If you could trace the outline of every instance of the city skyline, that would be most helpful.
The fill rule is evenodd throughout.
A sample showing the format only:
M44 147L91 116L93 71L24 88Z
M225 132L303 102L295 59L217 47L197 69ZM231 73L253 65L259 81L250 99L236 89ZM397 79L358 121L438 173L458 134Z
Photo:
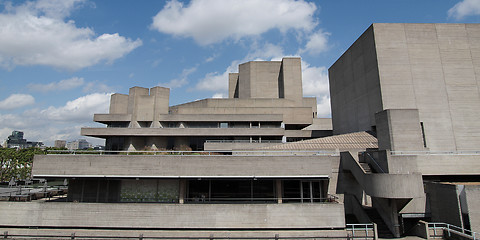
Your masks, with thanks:
M4 139L14 130L24 131L26 139L43 142L50 147L56 139L74 140L80 138L80 128L84 126L101 126L93 122L93 113L106 113L111 93L128 93L128 89L134 86L147 87L161 86L171 88L170 105L174 105L205 98L227 96L228 72L238 72L237 64L254 60L278 60L285 56L301 56L303 63L303 91L305 96L317 96L318 117L330 117L330 109L327 70L372 22L411 22L478 23L480 19L480 1L471 0L457 1L411 1L393 2L374 1L369 5L359 2L336 1L332 2L282 0L278 1L218 1L214 0L170 1L123 1L119 2L71 0L67 1L5 1L0 4L0 122L0 139ZM85 138L94 145L102 143L97 139Z

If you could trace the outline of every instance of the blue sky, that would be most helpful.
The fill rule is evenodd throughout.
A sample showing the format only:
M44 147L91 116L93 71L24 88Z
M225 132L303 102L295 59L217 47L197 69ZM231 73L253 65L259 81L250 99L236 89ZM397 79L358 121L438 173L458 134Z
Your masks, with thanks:
M47 145L52 145L54 140L59 139L70 141L80 138L80 128L86 126L102 126L92 122L93 113L107 113L110 93L127 93L131 86L153 87L158 85L171 88L170 106L203 98L226 97L228 72L236 72L239 63L255 60L279 60L283 56L301 56L303 61L303 80L304 96L317 96L319 116L330 117L328 89L328 69L341 55L373 22L476 23L480 22L480 0L456 0L390 1L380 0L360 1L230 0L193 0L189 1L173 0L166 1L152 0L135 1L131 0L114 1L108 0L70 0L8 1L0 0L0 140L4 139L14 130L24 131L27 140L43 141ZM87 138L92 143L99 144L103 141Z

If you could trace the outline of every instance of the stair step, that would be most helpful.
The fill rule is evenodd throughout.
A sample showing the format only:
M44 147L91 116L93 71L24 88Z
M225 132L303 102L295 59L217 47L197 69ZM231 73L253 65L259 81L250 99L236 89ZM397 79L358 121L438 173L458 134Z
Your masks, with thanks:
M372 171L370 165L368 163L360 162L360 166L363 168L366 173L372 173Z

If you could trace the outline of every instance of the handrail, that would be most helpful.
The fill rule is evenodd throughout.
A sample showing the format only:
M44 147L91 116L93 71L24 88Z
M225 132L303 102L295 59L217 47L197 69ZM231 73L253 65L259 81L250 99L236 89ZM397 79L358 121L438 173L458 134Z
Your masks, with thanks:
M380 170L382 173L386 173L383 169L377 162L370 154L369 152L364 152L369 158L370 156L370 158Z
M357 224L346 224L346 230L352 232L352 238L361 238L366 239L371 238L376 239L375 236L375 227L374 223L361 223ZM359 236L355 236L355 232L357 232L359 231L365 234L364 235L356 234ZM369 232L372 232L373 235L369 235Z
M434 230L434 236L438 236L436 231L438 230L436 229L442 229L442 233L443 235L443 230L446 230L447 232L450 237L452 232L459 234L462 234L470 236L472 236L474 240L480 239L480 237L479 239L480 234L467 229L450 224L446 223L428 223L428 228Z
M143 151L122 151L100 150L47 150L47 155L105 155L109 154L130 155L138 155L142 156L149 155L166 155L173 156L177 155L186 156L196 156L200 155L205 156L217 156L228 157L240 155L252 156L266 156L270 155L281 156L310 156L314 155L327 156L338 156L338 152L332 151L265 151L200 151ZM230 154L232 155L226 155L225 153Z
M205 143L282 143L282 140L251 140L253 141L247 140L206 140Z
M390 151L390 154L393 155L480 155L480 151L474 150L470 151Z

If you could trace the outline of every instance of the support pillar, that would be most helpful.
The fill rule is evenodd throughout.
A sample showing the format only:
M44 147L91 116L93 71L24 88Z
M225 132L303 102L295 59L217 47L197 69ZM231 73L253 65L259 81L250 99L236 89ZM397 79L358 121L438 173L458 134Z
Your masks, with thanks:
M276 182L276 189L277 199L277 203L281 204L282 202L283 204L283 199L282 194L283 196L282 187L282 180L277 179Z
M184 204L185 200L186 190L186 180L184 179L180 179L179 184L179 202L180 204Z

